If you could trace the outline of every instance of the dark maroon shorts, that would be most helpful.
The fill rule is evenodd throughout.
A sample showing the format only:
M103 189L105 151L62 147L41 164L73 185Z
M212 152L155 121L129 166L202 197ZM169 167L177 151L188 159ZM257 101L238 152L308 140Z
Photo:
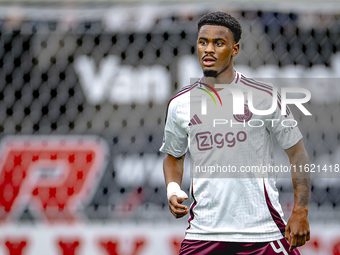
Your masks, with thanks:
M204 255L208 254L217 255L278 255L276 254L285 255L300 255L299 251L295 248L292 252L289 252L289 245L285 238L276 241L268 242L249 243L231 242L202 241L196 240L183 240L180 250L179 255Z

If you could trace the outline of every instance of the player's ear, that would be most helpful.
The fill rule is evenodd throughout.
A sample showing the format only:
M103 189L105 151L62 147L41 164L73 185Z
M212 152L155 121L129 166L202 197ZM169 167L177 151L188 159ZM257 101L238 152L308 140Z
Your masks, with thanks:
M234 43L233 47L232 56L234 57L238 54L240 46L239 43Z

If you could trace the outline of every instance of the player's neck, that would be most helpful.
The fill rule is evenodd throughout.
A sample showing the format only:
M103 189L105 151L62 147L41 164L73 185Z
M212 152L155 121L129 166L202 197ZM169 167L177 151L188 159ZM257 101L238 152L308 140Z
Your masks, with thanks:
M203 81L204 83L209 85L215 88L215 84L231 84L235 78L236 76L236 71L232 70L230 71L232 72L224 72L223 74L219 75L216 77L203 77ZM216 91L221 90L223 89L221 88L216 88Z

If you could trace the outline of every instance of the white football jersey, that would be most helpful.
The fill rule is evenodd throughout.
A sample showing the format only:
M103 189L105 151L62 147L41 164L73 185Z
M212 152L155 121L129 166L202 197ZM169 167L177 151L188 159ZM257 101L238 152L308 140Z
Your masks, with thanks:
M278 192L275 185L275 174L266 173L262 175L248 173L244 175L240 171L253 166L257 167L274 166L274 155L272 141L272 133L283 149L287 149L295 145L302 137L291 112L288 107L284 110L285 114L281 116L281 99L279 93L275 104L276 108L273 113L262 115L253 114L249 109L250 103L258 110L270 110L273 104L273 86L247 78L237 72L234 81L216 94L210 92L211 96L206 92L207 87L198 82L184 88L169 102L163 144L160 150L175 157L180 157L190 150L192 179L190 196L191 200L189 226L186 231L186 239L213 241L248 242L263 242L281 239L285 226L282 209L279 203ZM233 114L233 87L242 92L244 100L244 114ZM202 114L202 97L206 97L206 114ZM231 173L229 168L236 169L236 173ZM252 102L248 102L251 91Z

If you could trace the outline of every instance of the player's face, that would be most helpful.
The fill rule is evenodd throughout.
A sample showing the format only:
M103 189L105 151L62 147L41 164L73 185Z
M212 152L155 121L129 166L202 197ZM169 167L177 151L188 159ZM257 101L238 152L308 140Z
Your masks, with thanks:
M239 44L235 43L233 35L231 31L227 28L223 26L205 25L201 27L198 34L197 49L200 64L205 75L206 76L211 76L221 78L227 78L229 73L233 74L233 66L232 62L234 56L236 56L239 50Z

